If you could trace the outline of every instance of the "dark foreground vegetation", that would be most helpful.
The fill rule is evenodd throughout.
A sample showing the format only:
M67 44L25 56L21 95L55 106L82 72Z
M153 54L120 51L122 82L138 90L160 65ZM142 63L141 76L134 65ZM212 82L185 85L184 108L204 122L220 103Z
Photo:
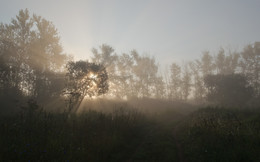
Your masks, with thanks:
M161 107L161 110L156 113L147 109L139 110L130 106L123 106L120 104L114 107L110 107L110 112L95 111L90 109L80 114L56 113L48 113L43 111L34 101L30 101L27 106L23 108L21 112L12 116L5 116L0 118L0 161L109 161L260 161L260 111L256 109L211 108L211 107L199 109L192 107L181 107L187 111L179 111L178 107L166 108ZM188 109L193 110L192 114Z
M188 161L260 161L260 154L259 156L260 148L260 111L255 109L240 109L240 110L232 108L231 109L219 108L212 108L208 107L199 110L190 115L185 121L178 132L183 146L184 154Z

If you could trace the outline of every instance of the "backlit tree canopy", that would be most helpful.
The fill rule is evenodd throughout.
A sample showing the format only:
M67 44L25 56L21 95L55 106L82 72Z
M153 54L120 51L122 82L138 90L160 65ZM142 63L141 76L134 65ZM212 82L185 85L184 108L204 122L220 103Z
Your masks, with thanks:
M105 94L108 90L108 76L105 67L102 65L97 64L88 62L89 61L80 61L74 62L72 61L67 64L67 72L66 76L67 80L65 94L68 99L69 109L70 112L73 108L77 109L79 105L85 96L91 97L93 96L97 96L103 94Z
M173 60L169 67L161 67L155 58L146 53L142 54L135 50L120 54L115 52L114 47L104 44L92 50L91 62L86 61L68 62L70 59L63 51L58 32L53 23L35 14L31 15L27 9L19 11L18 15L8 24L0 23L0 105L8 110L11 107L15 107L15 102L24 102L29 98L34 98L41 104L45 105L59 101L64 101L64 93L69 104L69 109L77 108L85 96L91 97L105 94L110 97L121 99L132 100L139 98L152 98L169 100L174 101L198 103L198 104L210 102L211 103L228 105L235 104L237 105L246 104L251 106L260 104L260 43L258 42L247 46L240 52L228 50L221 48L218 53L214 55L207 51L202 54L198 59L180 64L177 60Z
M20 10L18 15L13 19L12 19L10 24L0 24L0 91L0 96L5 99L1 100L4 102L8 100L21 100L27 97L32 97L42 101L46 101L54 97L58 97L63 88L63 83L64 77L62 74L63 68L67 59L67 55L64 54L60 41L60 37L58 36L58 32L53 23L37 15L30 15L29 11L26 9L24 10Z

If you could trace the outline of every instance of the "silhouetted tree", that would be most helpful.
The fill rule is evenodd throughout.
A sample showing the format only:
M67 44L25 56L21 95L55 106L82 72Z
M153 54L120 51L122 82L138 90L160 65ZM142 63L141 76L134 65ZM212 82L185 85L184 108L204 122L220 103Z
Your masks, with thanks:
M174 100L178 100L181 99L181 86L182 82L181 73L181 68L178 64L174 63L172 63L170 67L170 79L169 86L170 98Z
M125 53L123 54L118 56L117 66L118 72L118 76L117 78L119 83L117 89L119 89L118 94L120 96L123 98L126 97L126 98L130 98L135 96L134 87L134 80L133 71L133 67L134 61L132 56Z
M207 75L204 80L206 88L207 88L207 98L209 102L211 102L225 106L241 106L245 105L249 101L252 96L253 92L252 87L250 87L246 79L243 75L239 74L232 74L226 75L218 74L216 75Z
M229 55L226 56L225 53L225 51L222 47L219 51L218 55L215 57L214 62L215 60L216 72L218 74L232 74L236 72L238 67L238 64L239 54L234 52L229 52Z
M188 64L184 64L183 70L182 72L181 87L182 100L187 101L188 98L190 94L191 90L191 72L189 68Z
M109 90L108 94L114 96L116 96L118 92L118 91L117 87L119 83L118 80L118 76L116 72L116 65L118 57L114 52L114 50L111 46L104 44L100 46L99 49L93 48L92 51L93 56L91 58L94 63L103 65L106 69L107 73L109 77L109 82L108 80L109 86Z
M64 93L67 98L69 113L73 110L75 110L76 111L82 101L86 96L90 97L99 95L104 94L108 91L108 76L105 67L102 65L97 64L88 62L89 61L82 61L72 62L72 61L67 64L67 71L68 71L66 75L67 80L65 92Z
M157 77L158 69L158 65L156 65L155 59L151 57L147 56L140 56L134 49L131 53L132 56L134 61L133 70L133 72L135 80L135 91L138 97L150 97L154 95L155 95L155 91L154 91L156 83L158 80L158 75Z
M67 57L66 55L62 53L62 48L60 44L60 39L56 29L52 23L37 15L30 16L29 12L26 8L25 10L20 10L18 15L12 20L10 24L5 24L1 23L0 28L0 59L3 64L2 65L0 75L2 76L0 84L1 90L2 92L6 91L10 92L10 96L6 98L14 98L19 100L23 97L32 97L43 100L49 99L55 95L59 95L56 91L60 92L63 87L54 92L52 84L57 81L57 77L59 78L66 61Z
M155 90L155 95L154 97L158 99L162 99L167 97L166 94L165 86L166 86L162 76L157 76L156 80L155 81L155 88L154 92Z
M207 50L206 52L204 52L200 61L201 72L202 72L203 77L207 76L205 75L213 74L214 69L213 58L209 53Z
M241 53L240 65L241 71L249 80L250 85L252 85L255 91L255 97L258 98L259 98L260 94L260 43L258 42L257 42L253 45L247 45Z
M193 93L193 97L196 103L200 103L204 102L205 94L205 89L203 80L201 75L199 63L196 61L194 61L189 64L191 70L191 74L193 78L192 80L193 84L192 83Z

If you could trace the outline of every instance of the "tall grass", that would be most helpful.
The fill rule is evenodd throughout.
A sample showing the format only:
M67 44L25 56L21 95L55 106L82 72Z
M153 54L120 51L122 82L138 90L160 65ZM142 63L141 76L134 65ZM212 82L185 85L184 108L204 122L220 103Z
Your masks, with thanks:
M144 115L130 108L115 108L112 113L104 113L91 110L81 114L73 114L69 115L66 113L48 113L40 110L34 103L30 103L27 107L25 107L23 112L14 116L2 117L0 120L0 161L55 161L62 161L66 160L73 161L119 161L129 156L129 152L135 148L142 139L145 129L144 130L145 119Z
M260 109L254 109L216 108L209 107L198 110L188 104L174 103L167 101L145 99L142 101L119 101L98 100L88 101L89 105L85 102L79 113L69 114L67 112L51 113L44 110L40 107L34 101L30 101L27 106L23 107L20 113L9 116L0 116L0 161L112 161L179 161L184 159L188 161L260 161ZM138 109L132 107L131 105L138 106Z
M180 131L179 130L179 135L182 140L183 145L186 156L191 161L260 161L260 115L259 110L240 109L236 109L214 108L208 107L195 112L191 115L189 117L183 125Z

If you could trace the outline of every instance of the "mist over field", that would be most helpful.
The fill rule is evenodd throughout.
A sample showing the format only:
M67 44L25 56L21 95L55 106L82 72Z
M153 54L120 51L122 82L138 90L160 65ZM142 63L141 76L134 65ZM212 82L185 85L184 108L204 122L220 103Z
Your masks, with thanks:
M157 60L155 56L148 54L143 54L134 49L130 51L115 51L116 47L105 43L92 48L89 59L78 60L72 55L67 53L63 48L59 31L52 22L36 14L31 14L27 8L19 11L9 23L0 23L0 149L0 161L147 161L260 161L260 41L250 42L239 51L228 48L219 48L218 52L205 51L196 59L183 61L177 60L166 66ZM170 56L164 59L171 60Z

